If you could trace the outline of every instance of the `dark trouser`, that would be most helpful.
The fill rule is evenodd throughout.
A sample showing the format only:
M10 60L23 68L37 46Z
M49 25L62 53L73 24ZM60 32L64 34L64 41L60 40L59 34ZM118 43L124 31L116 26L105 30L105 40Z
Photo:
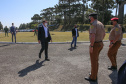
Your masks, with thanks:
M126 84L126 59L125 61L121 66L118 72L118 77L117 84Z
M41 46L42 48L40 50L39 55L40 53L40 56L45 49L45 59L48 59L48 42L41 42Z
M16 42L16 34L14 34L16 33L12 34L12 43L13 41L13 35L15 39L15 44Z
M117 41L111 48L109 48L108 52L108 56L111 62L112 66L117 66L116 57L118 50L121 44L121 41Z
M94 53L90 53L91 65L91 73L90 78L94 80L96 80L98 71L99 63L98 63L100 51L102 50L103 46L103 42L98 42L100 43L94 43L93 52Z
M37 35L36 31L35 33L34 31L34 36Z
M73 38L71 45L74 43L74 47L76 47L77 37L76 36L74 37Z
M5 32L5 37L7 35L8 37L8 32Z

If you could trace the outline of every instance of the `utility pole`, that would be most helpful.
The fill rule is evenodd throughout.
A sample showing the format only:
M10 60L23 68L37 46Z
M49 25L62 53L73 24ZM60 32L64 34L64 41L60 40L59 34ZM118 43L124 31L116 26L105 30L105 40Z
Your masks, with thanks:
M124 4L126 4L126 0L118 0L119 8L118 14L119 20L119 24L123 24L124 11Z

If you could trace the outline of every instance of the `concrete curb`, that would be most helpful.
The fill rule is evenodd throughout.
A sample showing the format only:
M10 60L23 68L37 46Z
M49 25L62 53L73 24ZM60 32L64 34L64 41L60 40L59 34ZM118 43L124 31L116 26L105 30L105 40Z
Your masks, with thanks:
M0 44L38 44L38 42L16 42L18 43L10 42L0 42ZM49 44L70 44L72 42L51 42L53 43L49 42ZM77 44L84 43L91 43L88 41L78 41ZM110 40L105 40L102 42L108 42ZM121 39L124 40L126 40L126 38Z
M38 44L38 42L16 42L18 43L10 42L0 42L0 44ZM53 43L49 42L49 44L70 44L72 42L51 42ZM78 41L77 44L86 43L91 43L88 41ZM102 41L104 42L108 42L110 40L104 40L106 41Z

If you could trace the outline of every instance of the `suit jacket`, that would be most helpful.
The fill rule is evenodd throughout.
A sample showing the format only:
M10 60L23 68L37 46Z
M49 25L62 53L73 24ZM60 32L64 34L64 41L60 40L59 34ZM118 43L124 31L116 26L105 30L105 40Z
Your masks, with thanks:
M126 60L120 68L118 72L118 83L116 84L126 84Z
M15 34L16 33L16 29L15 26L11 26L10 28L10 32Z
M76 31L74 27L72 30L72 36L76 36ZM79 37L79 33L77 28L77 37Z
M45 35L45 31L43 25L40 25L38 28L38 40L40 40L42 42L50 42L51 38L50 33L48 28L48 36L46 41Z

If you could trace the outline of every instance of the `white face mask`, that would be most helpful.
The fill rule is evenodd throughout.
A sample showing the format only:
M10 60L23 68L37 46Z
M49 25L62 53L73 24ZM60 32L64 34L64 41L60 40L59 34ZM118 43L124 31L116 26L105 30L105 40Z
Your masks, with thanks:
M45 24L46 28L48 24L46 22Z

